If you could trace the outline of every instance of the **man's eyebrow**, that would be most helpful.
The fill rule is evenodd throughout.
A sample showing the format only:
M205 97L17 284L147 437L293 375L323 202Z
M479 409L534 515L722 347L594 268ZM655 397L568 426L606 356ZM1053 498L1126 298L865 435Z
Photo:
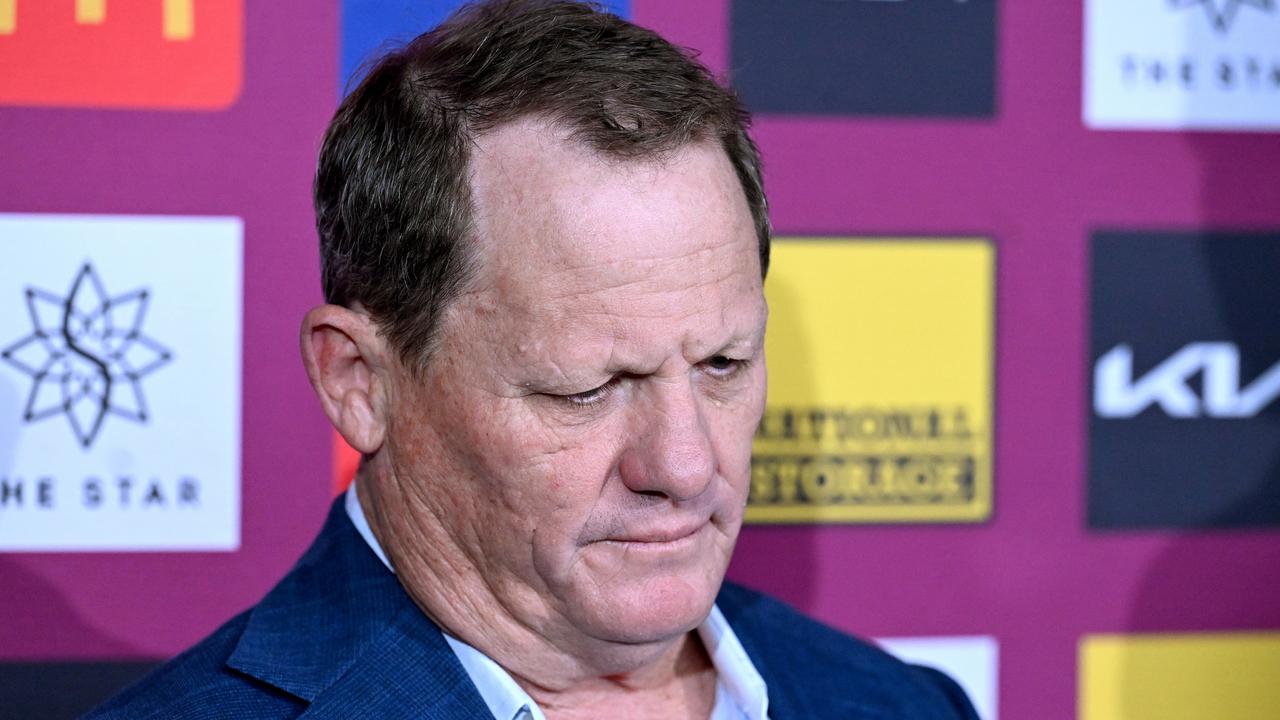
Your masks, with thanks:
M753 333L733 337L728 341L719 346L718 352L724 352L739 349L754 349L763 343L763 333Z
M611 366L590 367L586 366L576 366L571 368L558 367L553 371L533 370L518 382L513 384L522 389L531 392L542 392L575 389L583 389L589 386L597 385L613 376L626 371L616 369Z
M716 344L710 344L701 347L709 347L710 351L702 351L696 347L691 347L692 343L686 344L685 349L686 358L693 354L701 355L699 360L732 352L736 350L745 350L756 351L763 347L765 334L763 326L740 332L736 332L723 342Z

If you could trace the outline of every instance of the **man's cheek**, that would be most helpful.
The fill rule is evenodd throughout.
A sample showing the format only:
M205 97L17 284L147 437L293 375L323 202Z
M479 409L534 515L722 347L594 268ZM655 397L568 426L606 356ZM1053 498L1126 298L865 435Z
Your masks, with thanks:
M556 513L581 514L587 510L582 506L588 503L588 498L599 496L599 490L608 474L608 467L599 467L591 453L574 452L567 449L556 452L544 454L525 466L524 475L528 482L532 503Z
M750 407L725 413L719 418L719 422L714 427L716 446L720 449L722 466L731 465L740 466L749 458L755 433L759 423L759 415L755 414Z

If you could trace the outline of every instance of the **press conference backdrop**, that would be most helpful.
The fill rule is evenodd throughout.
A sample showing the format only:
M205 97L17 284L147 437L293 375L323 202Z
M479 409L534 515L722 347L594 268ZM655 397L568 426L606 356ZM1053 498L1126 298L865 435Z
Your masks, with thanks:
M972 0L630 0L608 7L699 53L753 108L778 240L769 282L771 393L754 449L748 519L729 575L910 659L946 668L965 684L984 718L1114 720L1276 717L1280 703L1280 132L1280 4L1269 0L1101 0L1023 3ZM256 601L301 553L353 466L313 401L296 354L300 315L321 298L308 186L325 121L368 57L442 20L456 3L419 0L0 0L0 717L71 717Z

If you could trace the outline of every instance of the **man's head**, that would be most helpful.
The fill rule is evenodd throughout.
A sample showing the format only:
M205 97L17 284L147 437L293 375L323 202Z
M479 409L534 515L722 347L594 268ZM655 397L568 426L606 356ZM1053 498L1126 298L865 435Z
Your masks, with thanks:
M380 63L340 109L325 144L315 185L328 305L311 311L303 327L303 356L326 411L347 440L366 456L360 480L372 524L409 592L445 627L478 645L501 643L481 628L520 628L573 654L588 655L603 645L644 645L676 638L704 618L718 589L741 522L748 484L751 437L763 409L765 386L763 277L768 255L768 231L756 152L745 134L742 109L700 67L653 34L573 4L521 2L475 8Z
M345 307L357 302L369 310L408 365L421 366L430 354L440 312L464 287L473 268L474 210L468 181L475 141L493 129L517 119L539 115L571 131L573 138L610 159L654 159L691 142L704 141L722 146L741 184L758 236L762 272L767 270L770 234L758 152L746 132L747 116L735 97L716 84L704 68L655 34L580 3L531 0L499 0L465 8L440 26L380 60L341 105L325 138L314 183L325 301Z

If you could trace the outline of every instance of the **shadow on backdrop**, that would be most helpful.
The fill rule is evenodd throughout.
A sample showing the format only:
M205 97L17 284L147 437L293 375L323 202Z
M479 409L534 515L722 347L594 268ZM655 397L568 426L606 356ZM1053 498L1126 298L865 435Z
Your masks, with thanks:
M1280 630L1280 550L1273 533L1280 525L1280 401L1274 400L1250 420L1222 419L1218 423L1256 422L1265 470L1241 485L1239 481L1223 483L1234 487L1234 497L1224 498L1221 505L1206 509L1196 528L1171 531L1165 544L1145 569L1131 603L1125 632L1158 633ZM1202 251L1201 258L1224 337L1187 338L1191 341L1230 341L1241 349L1240 385L1246 386L1280 361L1280 305L1258 301L1272 294L1280 279L1280 227L1245 227L1232 218L1266 216L1266 209L1280 207L1280 183L1251 183L1247 177L1263 174L1252 170L1242 177L1241 168L1274 168L1280 165L1280 135L1255 133L1195 133L1185 135L1200 167L1200 226L1189 230L1211 232L1225 240L1236 233L1255 237L1249 259ZM1152 714L1130 693L1123 717L1146 720ZM1275 682L1280 685L1280 668L1273 668Z
M728 574L732 580L775 596L810 615L815 607L818 544L816 535L823 530L820 526L799 524L776 525L749 524L744 526ZM797 356L808 357L812 356L812 344L805 335L803 325L787 315L803 307L796 289L788 285L785 276L776 274L765 281L771 303L768 331L769 345L795 347ZM820 404L807 368L790 368L787 372L800 373L799 377L788 377L788 383L800 383L802 395L815 405ZM770 368L771 378L778 372Z

